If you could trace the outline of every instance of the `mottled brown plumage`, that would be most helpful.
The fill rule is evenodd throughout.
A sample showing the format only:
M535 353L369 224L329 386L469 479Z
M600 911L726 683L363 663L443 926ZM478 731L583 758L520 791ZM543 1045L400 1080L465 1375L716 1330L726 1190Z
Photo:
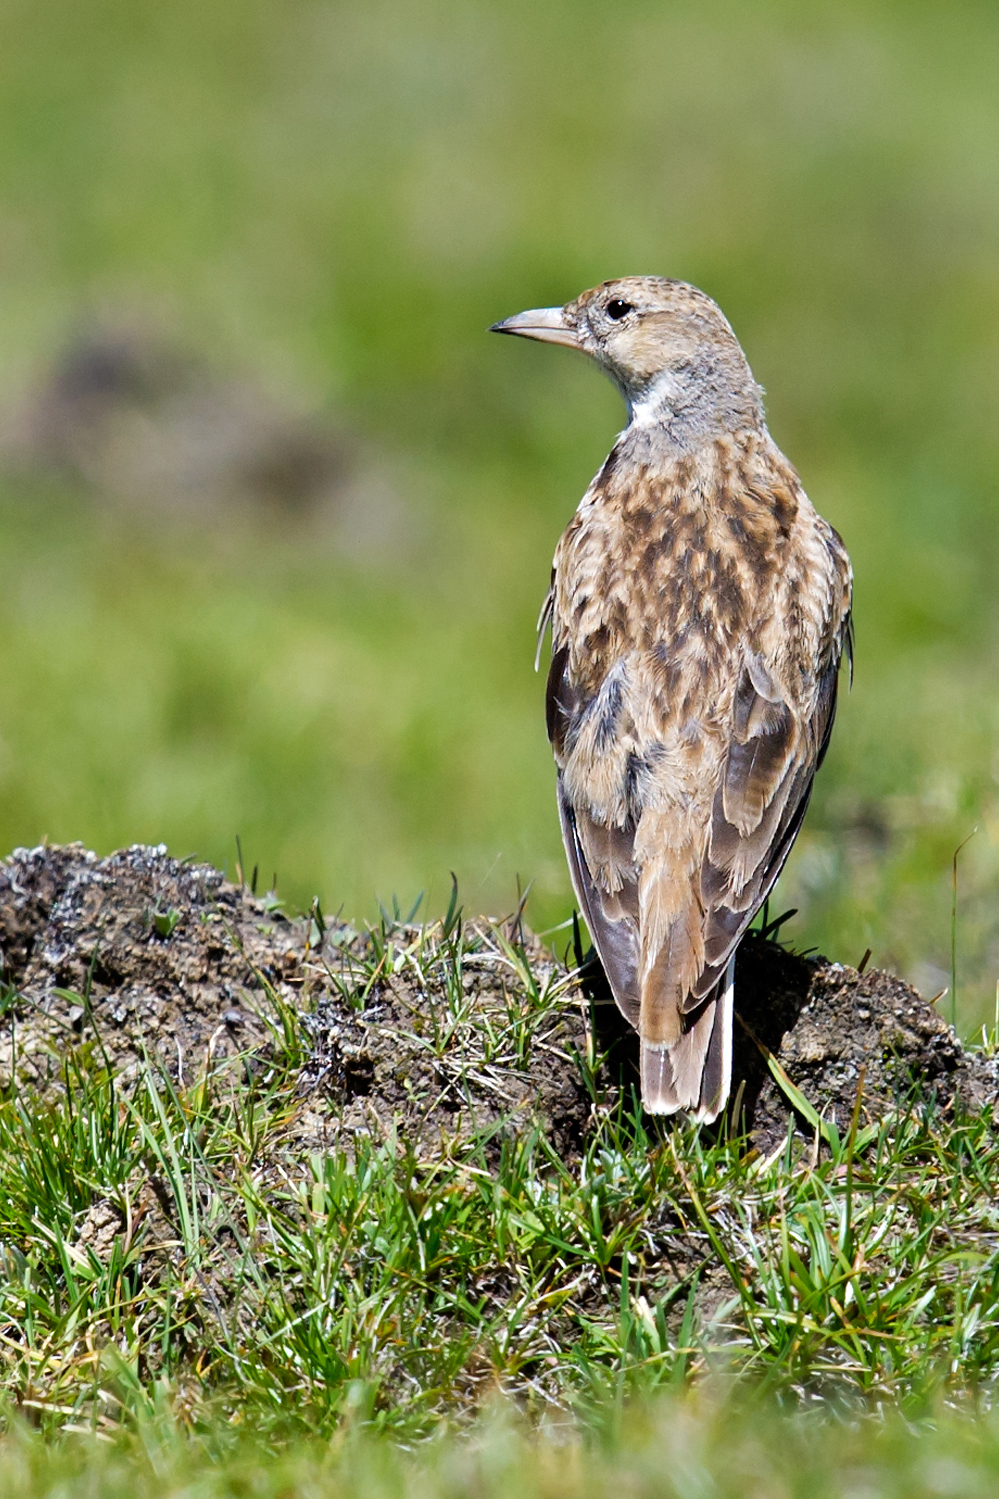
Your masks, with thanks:
M642 1097L650 1112L688 1111L704 1121L716 1118L729 1096L734 950L782 869L802 820L834 720L838 665L849 636L852 571L837 533L818 515L766 429L760 391L728 322L707 295L683 283L651 277L610 281L561 308L522 313L495 326L498 330L570 345L592 356L615 380L627 400L630 419L559 543L541 625L552 626L552 658L547 691L548 730L557 763L559 814L574 887L619 1006L641 1037Z

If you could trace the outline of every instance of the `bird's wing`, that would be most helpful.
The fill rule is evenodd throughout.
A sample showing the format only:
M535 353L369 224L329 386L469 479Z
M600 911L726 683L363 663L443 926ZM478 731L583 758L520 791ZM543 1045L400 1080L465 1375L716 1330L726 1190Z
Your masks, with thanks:
M761 661L747 657L739 676L733 707L732 736L722 760L703 859L688 881L671 874L669 860L655 859L640 875L640 897L647 876L655 888L654 899L665 902L675 913L659 952L652 951L647 910L642 926L646 950L639 972L643 1102L651 1111L668 1113L684 1107L703 1120L715 1119L727 1096L730 1076L732 985L735 948L778 877L804 818L816 770L828 744L835 712L839 649L820 674L810 713L796 715ZM666 1040L678 1008L681 1020L680 1035ZM646 894L642 907L654 904Z
M591 817L587 809L570 803L561 770L558 776L558 803L562 834L575 892L619 1007L631 1023L637 1025L639 1012L639 964L640 960L638 878L633 859L634 827L630 820L621 827L609 827ZM558 758L563 752L567 730L584 706L568 675L568 650L564 646L554 651L547 681L546 704L548 735Z
M714 800L707 850L701 870L701 896L704 908L704 967L686 1002L686 1009L695 1009L717 985L738 942L770 892L783 867L805 815L815 774L828 746L836 708L839 655L838 649L819 675L813 709L807 718L797 717L761 664L751 657L744 666L736 690L733 733Z

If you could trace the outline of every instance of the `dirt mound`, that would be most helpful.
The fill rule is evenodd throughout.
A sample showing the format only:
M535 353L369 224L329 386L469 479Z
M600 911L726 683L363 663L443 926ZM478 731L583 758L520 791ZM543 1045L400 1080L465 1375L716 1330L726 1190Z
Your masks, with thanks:
M99 1048L125 1080L148 1054L185 1082L208 1062L241 1055L249 1067L265 1057L276 1027L298 1016L306 1058L301 1075L303 1106L297 1128L304 1146L394 1129L423 1151L474 1133L539 1125L563 1157L577 1153L597 1112L634 1082L635 1040L619 1021L598 971L569 974L538 941L502 923L450 921L427 928L397 925L362 934L347 926L290 919L207 866L173 860L163 848L134 847L103 859L74 846L17 851L0 865L0 945L7 996L0 1027L0 1085L17 1077L36 1089L60 1086L66 1058L76 1047ZM768 1062L768 1051L816 1109L845 1128L852 1114L863 1070L862 1112L866 1122L899 1105L916 1085L948 1104L958 1096L974 1110L993 1105L997 1092L996 1062L963 1050L950 1028L914 990L889 974L798 957L755 936L743 943L738 966L734 1089L758 1148L770 1151L785 1138L791 1108Z
M217 870L168 858L165 848L132 847L101 860L79 845L16 851L0 865L0 950L8 995L0 1037L0 1083L8 1083L14 1068L22 1081L43 1088L60 1082L66 1055L80 1044L103 1048L116 1071L126 1077L146 1055L160 1058L179 1079L210 1055L219 1058L266 1046L277 1000L295 1004L294 987L299 980L300 934L282 917L226 882Z
M888 972L869 969L863 973L823 958L806 959L751 936L740 948L737 970L737 1035L735 1039L735 1086L743 1082L747 1113L756 1144L769 1152L787 1136L788 1100L772 1075L765 1051L769 1051L821 1116L831 1119L842 1132L849 1126L860 1089L860 1124L871 1123L920 1094L950 1108L957 1100L973 1111L995 1104L999 1079L997 1060L964 1049L951 1027L916 990Z

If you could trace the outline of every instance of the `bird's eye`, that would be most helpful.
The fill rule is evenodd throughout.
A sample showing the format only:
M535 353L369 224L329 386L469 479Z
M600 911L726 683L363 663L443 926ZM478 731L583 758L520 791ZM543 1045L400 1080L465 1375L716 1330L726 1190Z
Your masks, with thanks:
M629 313L634 310L633 304L621 299L613 299L606 305L606 313L613 320L618 321L622 319Z

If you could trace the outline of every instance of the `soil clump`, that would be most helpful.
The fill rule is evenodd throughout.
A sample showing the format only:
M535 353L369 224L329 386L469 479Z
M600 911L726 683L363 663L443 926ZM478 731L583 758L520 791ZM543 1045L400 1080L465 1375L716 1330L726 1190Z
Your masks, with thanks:
M396 924L365 933L313 916L292 919L206 865L171 859L164 847L134 847L101 859L79 845L18 850L0 864L0 954L5 995L0 1023L0 1087L18 1083L41 1092L64 1086L67 1062L80 1047L99 1052L125 1085L149 1059L183 1085L227 1059L251 1071L265 1064L276 1039L290 1023L302 1042L301 1111L293 1126L304 1150L348 1142L359 1134L399 1138L423 1155L466 1139L538 1126L564 1160L579 1154L598 1114L634 1085L636 1048L593 964L571 973L517 923L452 920L424 928ZM976 1111L995 1106L997 1062L964 1048L930 1003L892 974L797 956L773 942L750 935L739 952L733 1095L756 1149L770 1153L786 1139L790 1117L810 1139L814 1127L793 1109L768 1060L769 1053L819 1114L847 1128L860 1090L861 1122L870 1123L918 1095Z

